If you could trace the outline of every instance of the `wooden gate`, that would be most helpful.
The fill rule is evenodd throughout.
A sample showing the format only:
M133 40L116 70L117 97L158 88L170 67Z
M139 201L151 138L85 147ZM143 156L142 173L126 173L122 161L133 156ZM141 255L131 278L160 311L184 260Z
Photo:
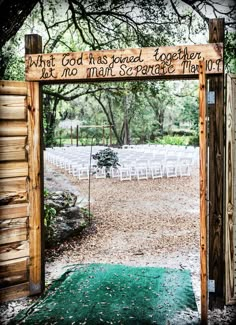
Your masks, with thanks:
M0 300L3 301L41 292L43 288L42 255L42 247L41 243L42 235L42 216L41 195L41 160L40 147L37 136L40 136L39 107L39 94L34 94L32 88L28 87L31 83L10 81L0 81L0 193Z
M225 221L225 291L226 304L231 304L236 303L236 213L235 209L236 205L236 150L235 146L236 142L236 81L236 75L227 75L226 120L226 188Z

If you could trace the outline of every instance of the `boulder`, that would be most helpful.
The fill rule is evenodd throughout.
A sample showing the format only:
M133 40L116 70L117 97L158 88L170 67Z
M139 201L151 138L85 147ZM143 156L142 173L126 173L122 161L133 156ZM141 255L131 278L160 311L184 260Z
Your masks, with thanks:
M58 191L54 192L47 192L45 199L45 224L46 228L45 235L46 233L45 243L47 247L52 246L66 239L71 236L78 234L81 230L85 228L87 224L87 218L85 214L83 209L76 205L77 200L77 196L71 192L67 191Z

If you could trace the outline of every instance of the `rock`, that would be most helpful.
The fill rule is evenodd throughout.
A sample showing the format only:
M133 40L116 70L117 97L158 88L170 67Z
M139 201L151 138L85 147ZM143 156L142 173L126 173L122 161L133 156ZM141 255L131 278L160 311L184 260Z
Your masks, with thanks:
M45 214L47 217L47 225L45 233L46 233L46 241L45 239L46 246L53 246L57 243L62 241L69 237L79 233L86 225L87 223L86 217L80 207L76 206L77 196L71 192L67 191L55 191L57 192L48 193L45 202L45 207L46 211ZM52 215L49 214L52 213Z

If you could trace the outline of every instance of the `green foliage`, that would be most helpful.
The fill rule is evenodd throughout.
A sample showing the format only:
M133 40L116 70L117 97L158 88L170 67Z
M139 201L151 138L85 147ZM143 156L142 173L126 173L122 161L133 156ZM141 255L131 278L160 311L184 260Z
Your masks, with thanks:
M117 166L120 166L119 161L118 154L111 149L109 148L105 148L107 149L100 150L99 152L92 156L94 160L97 160L97 165L93 166L96 167L99 169L105 167L106 175L106 177L110 177L110 167L117 168Z
M157 140L155 143L166 145L168 144L171 145L185 145L185 146L189 145L193 145L193 142L195 138L194 136L174 136L166 135L168 136L163 136L163 138ZM196 139L194 145L197 145L197 141Z
M45 203L44 206L44 223L46 235L47 240L49 240L53 238L53 229L54 219L56 215L56 209ZM44 190L44 198L47 198L49 194L50 193L46 190Z
M80 210L83 215L86 219L90 219L94 217L93 213L90 211L89 213L89 210L87 208L81 207Z
M226 72L229 73L235 74L236 72L236 32L228 32L226 33L224 51L225 58Z

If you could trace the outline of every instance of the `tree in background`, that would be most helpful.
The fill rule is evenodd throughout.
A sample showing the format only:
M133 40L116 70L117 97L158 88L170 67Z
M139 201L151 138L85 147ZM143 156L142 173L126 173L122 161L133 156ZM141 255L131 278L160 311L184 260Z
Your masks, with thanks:
M210 18L224 17L226 21L226 71L235 72L235 38L236 6L234 0L222 1L219 5L218 1L184 0L144 0L140 1L122 0L113 1L101 0L88 0L84 1L76 0L47 0L30 1L2 0L0 4L0 10L4 17L0 23L2 34L1 43L5 44L0 53L1 78L20 80L24 79L24 46L23 41L25 33L38 33L43 36L44 44L43 52L59 52L119 48L172 45L177 43L198 42L203 38L201 42L205 43L208 37L207 26ZM45 106L44 111L45 137L46 145L51 145L53 140L57 121L68 115L75 100L94 96L90 100L103 114L101 120L107 119L107 123L113 126L113 131L118 144L129 143L133 135L139 137L138 129L144 134L141 127L135 129L133 121L137 121L137 117L142 118L148 126L148 137L155 138L156 134L162 133L165 119L173 120L176 112L172 104L174 89L169 89L167 94L167 84L157 83L155 87L144 83L136 87L136 93L132 88L120 91L108 89L115 86L81 85L45 86L43 90ZM188 112L191 108L188 98L182 105ZM152 124L148 122L154 113L155 119ZM177 105L181 111L181 104ZM19 22L17 15L19 11ZM14 11L14 15L10 14Z

